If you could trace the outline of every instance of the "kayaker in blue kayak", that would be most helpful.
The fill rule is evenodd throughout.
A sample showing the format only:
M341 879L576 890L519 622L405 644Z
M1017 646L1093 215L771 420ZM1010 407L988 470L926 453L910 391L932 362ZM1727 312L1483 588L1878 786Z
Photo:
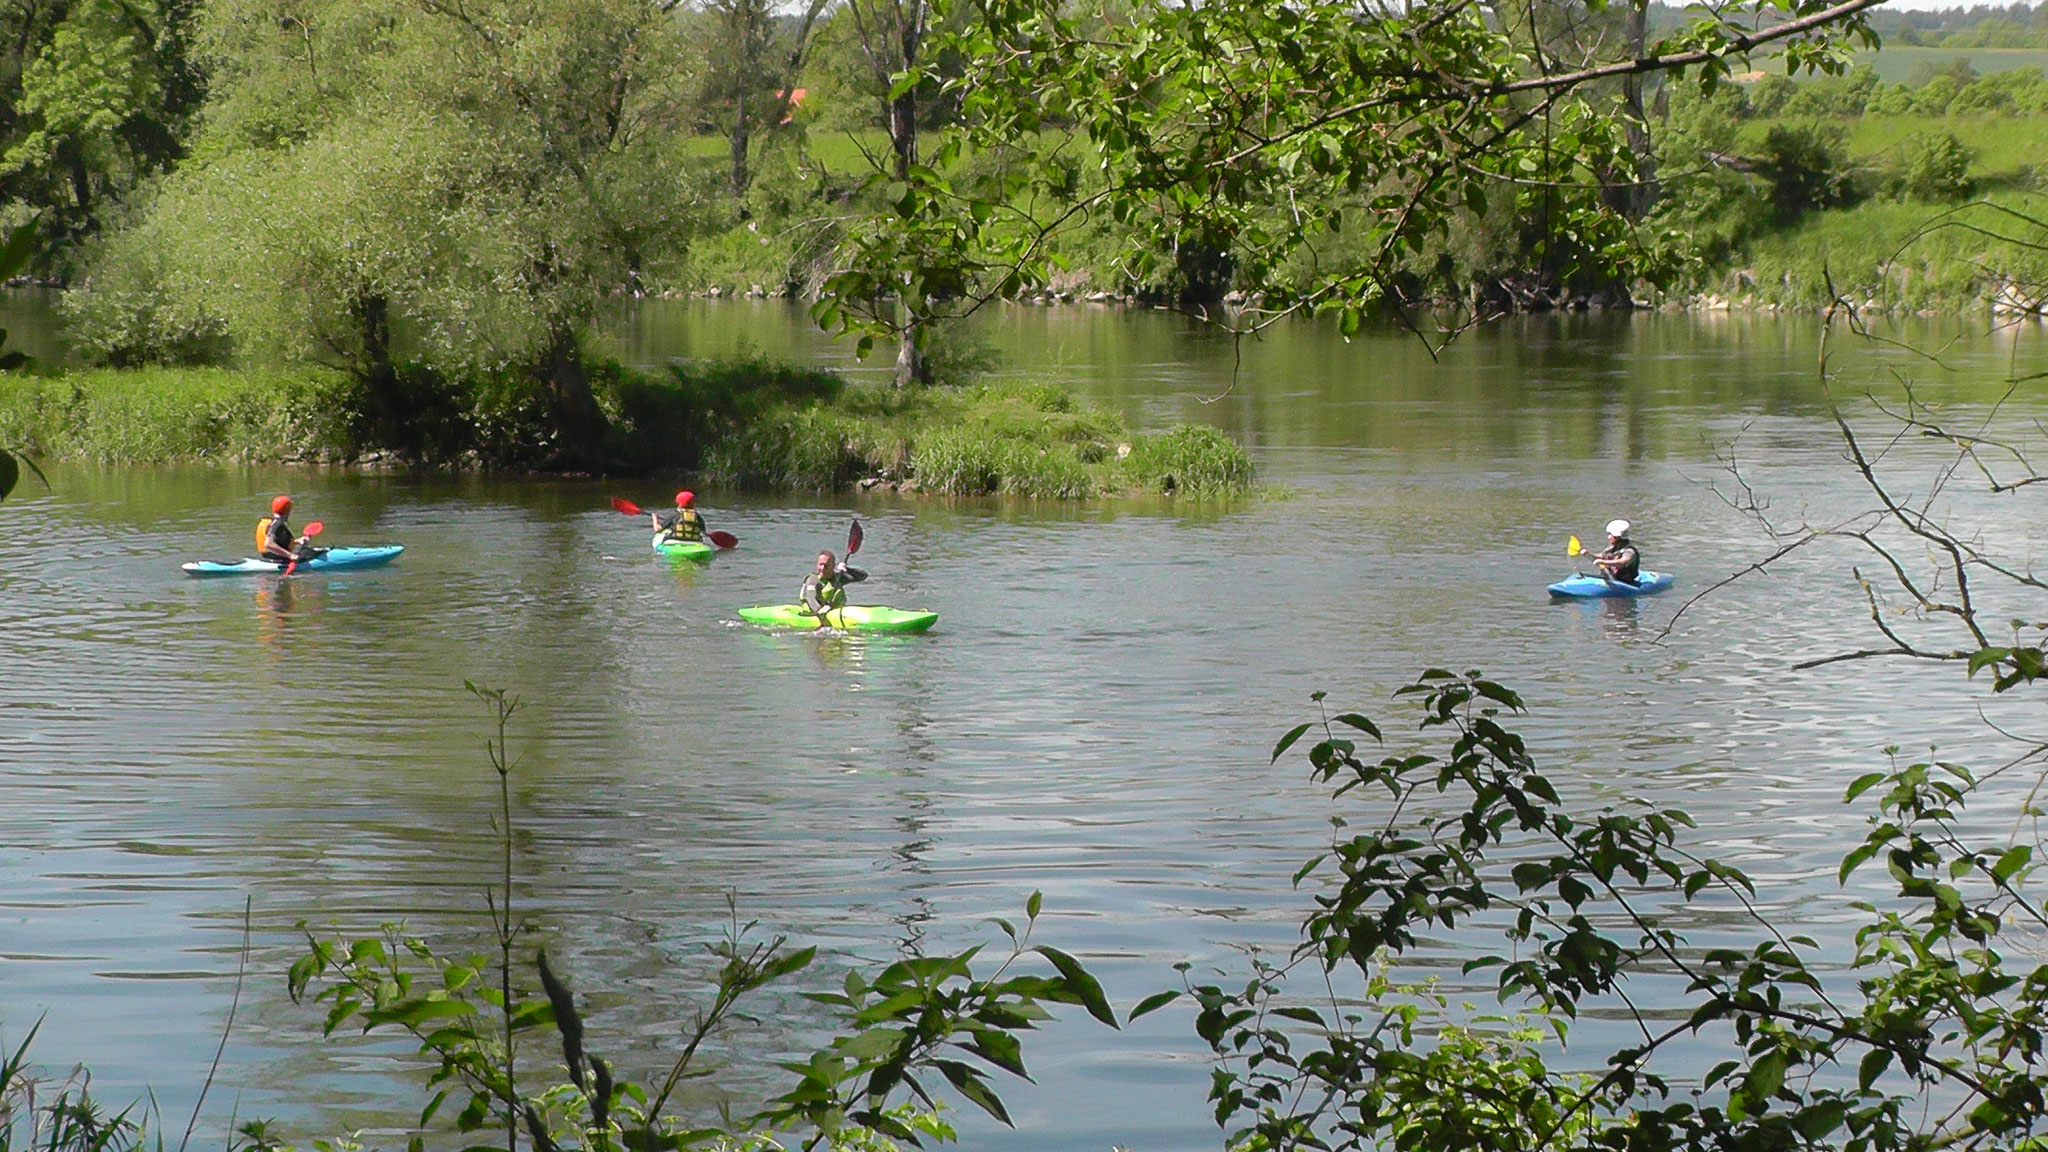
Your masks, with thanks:
M271 503L271 516L258 522L255 534L261 559L287 564L308 560L324 551L309 544L307 538L295 536L289 523L292 502L289 496L279 495Z
M673 540L700 542L704 540L707 529L702 516L694 508L694 492L686 490L676 493L676 511L649 513L654 527L664 541Z
M823 617L830 610L844 607L846 602L845 585L866 580L866 571L837 561L829 550L818 555L814 571L806 577L800 592L800 600L807 614Z
M1608 544L1606 549L1593 555L1592 559L1603 575L1609 579L1632 586L1638 584L1641 567L1640 550L1630 541L1631 522L1617 518L1606 525Z

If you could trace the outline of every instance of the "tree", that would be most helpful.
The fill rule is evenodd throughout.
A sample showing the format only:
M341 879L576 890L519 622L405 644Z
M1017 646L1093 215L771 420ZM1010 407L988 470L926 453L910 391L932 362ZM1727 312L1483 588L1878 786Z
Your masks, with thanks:
M349 372L363 386L370 429L405 429L418 414L413 394L397 386L391 334L401 326L418 333L416 370L506 395L537 451L501 462L560 468L598 468L608 460L607 424L583 363L581 337L600 299L634 291L678 257L700 224L704 194L677 144L690 128L678 105L683 30L656 0L297 0L281 25L270 0L219 0L205 11L217 86L193 160L164 182L131 230L110 243L98 282L79 306L88 340L116 359L130 346L175 345L147 315L174 309L167 326L193 334L217 327L240 348L326 362Z
M203 94L203 83L187 49L194 4L189 0L25 0L0 17L0 38L8 45L0 65L0 203L14 200L43 215L46 232L59 241L81 240L98 230L109 204L181 157L191 115Z
M938 10L938 0L845 0L841 18L851 26L867 71L866 82L877 101L891 152L878 173L888 201L900 185L907 190L921 170L920 141L921 103L936 88L926 55L926 41ZM898 346L894 378L897 388L930 380L923 347L933 321L931 297L952 294L960 285L944 275L934 276L921 267L929 254L916 244L893 253L873 229L852 248L852 260L867 267L839 282L852 288L861 301L855 306L890 333Z
M780 127L789 117L794 106L797 79L801 76L811 48L812 32L828 0L810 0L800 15L786 22L767 0L705 0L704 11L716 33L708 73L707 103L724 110L732 167L732 195L743 198L751 182L750 147L754 135Z
M947 53L964 72L945 86L962 102L956 126L889 191L893 211L819 305L820 321L880 336L904 327L875 306L885 268L907 287L959 286L952 314L1044 284L1051 270L1048 239L1099 215L1117 221L1142 249L1168 253L1179 236L1225 237L1246 269L1236 287L1264 298L1238 321L1248 331L1298 311L1334 312L1352 333L1369 310L1402 311L1405 261L1464 218L1485 216L1499 187L1552 209L1544 235L1570 257L1553 261L1559 277L1587 268L1624 281L1645 270L1631 224L1606 202L1606 173L1635 172L1625 124L1599 86L1660 72L1717 85L1751 52L1782 51L1791 68L1845 69L1847 43L1870 40L1863 14L1876 0L1755 4L1755 11L1789 13L1782 22L1748 32L1733 7L1633 56L1608 52L1569 68L1531 65L1529 33L1464 0L1382 5L1333 0L1281 5L1259 0L1138 8L1128 21L1099 19L1048 0L985 0L946 7ZM937 79L927 54L903 70L894 93ZM953 168L965 156L1020 154L998 170ZM1271 273L1291 262L1314 269L1302 284L1285 284ZM1291 191L1302 183L1354 197L1299 200ZM1077 186L1070 161L1079 154L1096 172Z

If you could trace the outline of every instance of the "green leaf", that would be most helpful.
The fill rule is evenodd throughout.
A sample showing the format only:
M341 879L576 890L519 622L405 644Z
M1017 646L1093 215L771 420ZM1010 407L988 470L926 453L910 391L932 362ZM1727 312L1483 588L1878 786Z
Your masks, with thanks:
M1749 1074L1746 1086L1753 1099L1760 1103L1774 1096L1783 1085L1788 1059L1783 1051L1774 1050L1754 1061Z
M1041 890L1034 890L1027 899L1026 908L1027 918L1035 921L1042 906L1043 895Z
M1130 1012L1128 1020L1135 1020L1152 1012L1179 998L1181 994L1178 990L1166 990L1143 998Z
M1119 1027L1116 1017L1098 981L1074 957L1048 946L1037 946L1034 950L1050 961L1065 981L1069 989L1092 1017L1113 1028Z
M1858 1085L1863 1090L1868 1091L1889 1066L1892 1060L1892 1054L1890 1050L1882 1048L1873 1048L1864 1055L1858 1065Z
M1308 723L1303 723L1288 731L1278 742L1275 746L1269 763L1275 762L1304 735L1310 726Z
M1871 772L1859 777L1851 783L1845 794L1844 803L1852 802L1870 788L1886 779L1887 774L1882 772Z
M983 1077L971 1067L960 1062L949 1060L940 1060L935 1062L942 1074L968 1099L992 1117L1007 1126L1015 1127L1006 1109L995 1092L988 1087Z
M1381 732L1369 718L1357 713L1344 713L1333 718L1335 722L1347 725L1364 732L1371 736L1376 740L1383 740Z

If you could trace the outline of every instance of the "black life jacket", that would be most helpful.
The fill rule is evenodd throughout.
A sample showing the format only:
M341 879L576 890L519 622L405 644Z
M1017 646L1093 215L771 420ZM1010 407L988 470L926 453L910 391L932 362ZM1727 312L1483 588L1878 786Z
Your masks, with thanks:
M1610 550L1611 554L1626 552L1630 558L1626 564L1612 570L1612 575L1616 580L1633 585L1639 582L1641 563L1640 551L1625 537L1617 541Z

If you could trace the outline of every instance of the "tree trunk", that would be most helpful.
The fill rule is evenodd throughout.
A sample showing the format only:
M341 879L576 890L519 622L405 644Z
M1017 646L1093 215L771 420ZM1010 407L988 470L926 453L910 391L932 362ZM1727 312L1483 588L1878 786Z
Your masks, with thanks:
M1635 159L1634 180L1629 190L1625 210L1630 219L1640 221L1647 215L1657 200L1656 162L1644 107L1641 76L1632 74L1624 78L1623 96L1626 109L1625 128L1628 146ZM1627 14L1625 31L1632 59L1642 59L1646 53L1647 0L1632 0Z
M545 358L540 368L540 381L558 434L557 449L547 464L558 469L597 470L605 465L604 441L608 423L598 404L581 361L580 349L574 330L565 326L555 329Z
M391 354L388 300L381 294L371 293L357 296L350 304L349 315L356 326L362 352L355 369L365 393L365 426L356 430L362 446L394 450L410 459L416 456L420 447L413 423L418 414L411 410L401 390Z
M895 366L894 385L898 390L913 384L928 382L929 372L920 344L923 321L920 308L913 309L907 286L898 297L898 353Z
M904 286L898 290L898 348L894 384L898 389L927 380L928 372L920 345L925 300L912 298L911 278L906 274ZM912 89L888 104L888 125L898 179L908 181L913 167L917 161L917 109L915 93Z
M743 82L739 87L735 98L736 112L730 138L733 195L737 198L744 196L750 183L749 154L750 128L749 124L746 86ZM747 211L742 207L741 211L743 218Z

